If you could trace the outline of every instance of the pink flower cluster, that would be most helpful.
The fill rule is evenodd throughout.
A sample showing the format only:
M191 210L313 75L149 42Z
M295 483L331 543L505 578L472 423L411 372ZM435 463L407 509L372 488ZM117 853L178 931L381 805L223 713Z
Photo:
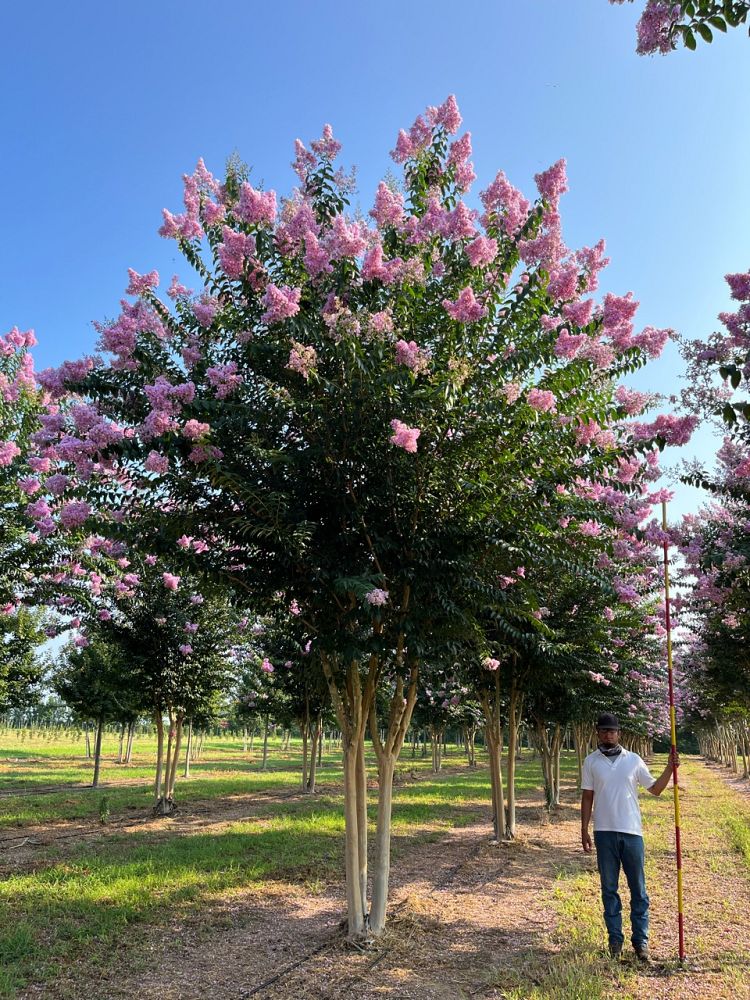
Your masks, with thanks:
M307 381L311 372L314 371L317 363L317 353L313 347L301 344L297 342L293 341L286 368L299 374Z
M635 441L648 440L658 436L663 438L668 445L679 446L687 443L699 421L698 417L694 415L688 415L680 417L670 414L662 414L649 424L635 422L629 426Z
M373 606L382 606L386 604L389 598L389 591L382 589L376 588L364 595L367 603Z
M500 661L497 659L488 656L483 659L482 664L484 668L490 671L497 671L500 666Z
M266 192L256 190L247 182L243 182L240 189L240 195L234 213L243 221L249 224L267 225L272 227L276 218L276 193L272 190Z
M270 282L263 298L263 303L267 308L261 318L263 322L269 325L281 322L296 315L300 309L301 289L285 286L279 287Z
M136 296L140 296L159 285L159 276L158 272L154 270L145 274L141 274L130 268L128 269L129 283L126 289L126 294Z
M242 279L245 264L254 257L256 250L256 244L255 237L241 232L237 232L225 225L222 230L223 242L218 246L217 251L221 266L227 276L231 279Z
M555 395L551 391L534 388L527 393L527 403L534 409L540 412L556 412L556 405L557 401Z
M12 441L0 442L0 467L10 465L16 457L21 454L21 449Z
M471 323L479 321L487 315L487 308L477 300L472 287L464 287L455 301L444 299L442 304L446 311L454 320L464 323Z
M415 341L397 340L395 347L396 363L406 366L417 375L426 372L429 368L429 363L430 357L429 353L420 348Z
M421 433L420 429L409 427L398 419L393 419L390 425L394 433L389 439L392 444L403 449L408 452L413 453L417 453L417 440Z
M164 572L162 575L162 579L165 589L172 591L177 591L180 583L180 576L174 575L168 572Z

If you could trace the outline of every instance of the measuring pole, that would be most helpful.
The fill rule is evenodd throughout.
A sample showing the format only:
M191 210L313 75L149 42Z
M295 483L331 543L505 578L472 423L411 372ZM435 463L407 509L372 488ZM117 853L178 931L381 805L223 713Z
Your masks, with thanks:
M669 558L668 553L669 543L666 536L667 528L667 508L666 501L662 501L662 525L665 536L663 544L664 556L665 625L666 629L667 651L668 682L672 755L676 753L676 720L674 695L670 600ZM682 867L680 813L678 778L678 770L673 762L672 767L675 826L677 881L679 957L681 964L685 959Z

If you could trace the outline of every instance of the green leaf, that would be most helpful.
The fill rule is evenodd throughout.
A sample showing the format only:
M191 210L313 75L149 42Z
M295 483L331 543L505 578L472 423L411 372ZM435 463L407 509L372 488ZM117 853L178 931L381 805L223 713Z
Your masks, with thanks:
M696 40L694 35L691 29L687 28L684 33L684 43L687 48L691 50L696 50Z
M716 15L709 17L709 23L719 30L723 32L727 32L727 26L725 21L723 17L719 15Z
M708 25L704 23L698 22L695 26L697 31L706 42L711 43L713 40L713 35Z
M735 390L739 386L742 377L740 372L736 369L731 375L730 380L732 386Z

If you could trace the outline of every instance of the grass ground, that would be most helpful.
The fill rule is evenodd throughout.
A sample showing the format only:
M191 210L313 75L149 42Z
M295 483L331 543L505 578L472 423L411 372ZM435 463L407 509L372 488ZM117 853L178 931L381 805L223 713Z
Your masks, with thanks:
M73 784L91 777L79 743L26 740L23 750L0 736L0 997L91 997L91 979L103 983L101 997L239 997L281 973L285 974L256 995L271 997L326 996L441 998L472 996L510 1000L748 996L750 925L750 801L698 760L686 760L682 769L689 969L680 974L669 961L675 953L671 808L666 798L644 800L656 973L645 976L632 964L615 966L602 955L603 934L595 869L579 850L573 758L564 760L564 805L550 818L542 807L538 764L527 758L520 767L520 836L514 844L491 848L487 828L489 781L485 768L470 772L458 751L448 757L444 773L432 776L427 762L404 753L394 807L394 900L391 936L366 956L343 949L338 933L343 822L338 754L326 755L318 796L300 795L297 749L286 755L273 743L269 772L259 770L258 752L243 754L241 741L220 740L208 745L190 780L177 785L181 811L171 819L149 817L151 744L140 743L130 769L106 762L102 792L69 787L55 794L32 794L35 787ZM102 826L98 808L102 793L109 799L110 821ZM284 973L291 961L303 964Z

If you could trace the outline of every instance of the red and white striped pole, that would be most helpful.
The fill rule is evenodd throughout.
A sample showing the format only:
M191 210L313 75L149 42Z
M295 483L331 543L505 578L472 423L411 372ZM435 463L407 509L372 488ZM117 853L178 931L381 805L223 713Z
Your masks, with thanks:
M666 628L668 681L672 760L676 752L676 722L674 693L671 630L669 560L668 550L666 501L662 501L662 525L665 535L663 544L664 558L665 624ZM674 807L677 879L679 957L681 964L685 959L682 866L678 767L672 763Z

